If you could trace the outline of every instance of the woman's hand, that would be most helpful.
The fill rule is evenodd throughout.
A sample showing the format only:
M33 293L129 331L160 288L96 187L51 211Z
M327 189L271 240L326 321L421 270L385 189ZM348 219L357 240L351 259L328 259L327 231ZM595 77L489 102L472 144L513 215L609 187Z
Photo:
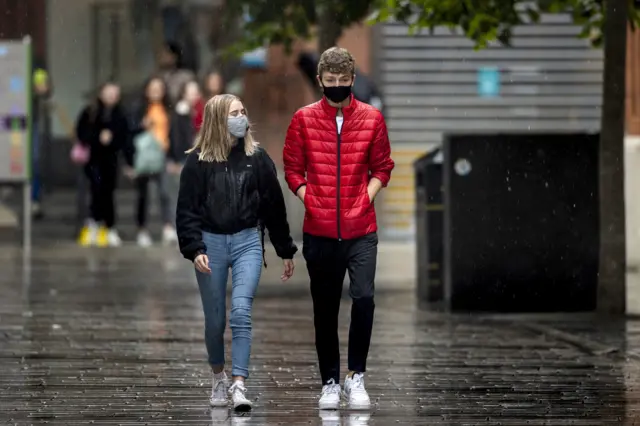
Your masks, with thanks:
M136 178L136 174L133 168L129 167L130 166L125 166L123 169L123 174L128 178L132 180Z
M194 260L194 265L196 269L197 270L202 273L209 274L211 273L211 269L209 267L208 262L208 258L206 254L199 254Z
M103 129L100 133L99 137L100 143L104 146L108 146L111 142L113 137L112 132L108 129Z
M288 280L293 274L295 267L294 263L292 259L283 259L284 270L281 279L283 282Z
M168 161L166 165L166 172L173 175L179 175L181 171L182 167L181 165L173 161Z
M146 130L148 131L149 130L153 127L153 121L147 116L145 116L142 121L142 127Z

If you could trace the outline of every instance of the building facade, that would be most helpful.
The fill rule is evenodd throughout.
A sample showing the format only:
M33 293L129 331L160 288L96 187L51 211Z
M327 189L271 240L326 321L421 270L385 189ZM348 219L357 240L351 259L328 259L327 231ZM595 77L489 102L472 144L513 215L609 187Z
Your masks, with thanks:
M573 25L570 15L543 15L540 23L518 27L514 31L511 48L495 45L480 51L474 50L473 43L460 34L440 27L431 35L428 31L410 36L406 25L389 23L378 27L376 50L377 77L385 97L388 124L397 166L390 186L385 195L385 229L389 236L401 238L414 238L414 175L412 163L418 156L440 144L443 134L451 132L532 132L599 131L603 61L602 51L591 48L589 42L578 38L580 27Z
M469 40L438 28L433 35L427 33L409 36L406 26L391 23L372 27L358 25L346 30L339 44L352 51L361 70L371 75L384 95L394 158L397 164L391 184L378 203L381 222L389 237L412 238L414 230L414 187L412 162L420 155L440 142L443 133L451 131L542 131L599 130L603 58L602 53L577 37L579 30L566 15L544 16L540 24L521 27L515 30L512 49L495 46L476 52ZM158 25L158 14L151 20L138 15L131 0L0 0L0 7L7 12L0 14L0 37L13 39L29 34L33 37L35 54L47 64L55 87L54 102L73 119L86 101L86 97L101 80L114 76L126 86L137 86L147 73L155 50L166 34ZM243 69L243 95L261 142L279 164L284 135L291 116L297 108L315 100L315 94L296 66L296 53L303 49L316 49L314 42L298 42L289 57L279 46L267 49L267 67ZM640 32L629 31L626 104L628 134L640 135ZM54 116L53 135L61 146L51 150L55 163L67 161L68 140L73 137L68 126ZM202 18L194 18L194 36L198 45L208 44L215 35L207 30L219 27ZM202 12L221 5L212 0L188 0L196 16L206 16ZM179 1L139 0L156 3L155 8L187 4ZM142 36L130 29L146 19L149 32ZM66 179L52 179L61 183L73 184L75 178L70 174ZM215 52L208 51L202 56L205 63ZM70 167L52 167L62 172ZM300 220L300 212L292 212L293 216Z

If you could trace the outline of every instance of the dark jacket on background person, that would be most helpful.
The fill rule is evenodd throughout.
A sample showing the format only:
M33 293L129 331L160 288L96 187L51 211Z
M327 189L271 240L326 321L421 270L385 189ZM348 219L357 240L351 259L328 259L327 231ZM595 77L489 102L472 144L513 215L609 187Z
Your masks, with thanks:
M206 249L202 236L203 231L216 234L233 234L246 229L260 226L267 229L272 243L279 258L291 259L298 249L291 238L282 189L279 184L274 163L265 151L260 148L251 156L247 156L244 151L244 141L240 140L232 149L226 162L200 162L197 151L189 154L181 174L176 220L180 249L185 258L192 260L198 255L206 253Z
M87 107L83 110L78 120L76 127L76 134L80 142L90 148L90 156L89 165L98 166L101 168L113 168L114 172L118 163L118 153L126 147L130 137L127 116L119 104L111 108L106 108L102 102L98 102ZM100 141L100 133L106 129L112 132L112 139L109 145L103 145Z
M131 132L132 138L142 133L146 130L143 124L144 119L148 109L149 103L145 101L137 101L132 103L128 114L129 121L129 125Z
M46 80L47 89L46 93L38 93L33 87L32 94L32 109L31 111L33 123L40 125L41 118L49 120L47 112L47 102L51 99L53 92L52 82L51 77L47 69L44 65L43 61L34 60L33 65L32 78L34 86L38 77ZM50 123L44 123L45 128Z
M193 113L189 107L184 102L180 102L176 107L171 117L170 134L170 146L167 155L168 159L177 163L185 163L187 156L186 151L192 147L195 141L196 133L193 123Z

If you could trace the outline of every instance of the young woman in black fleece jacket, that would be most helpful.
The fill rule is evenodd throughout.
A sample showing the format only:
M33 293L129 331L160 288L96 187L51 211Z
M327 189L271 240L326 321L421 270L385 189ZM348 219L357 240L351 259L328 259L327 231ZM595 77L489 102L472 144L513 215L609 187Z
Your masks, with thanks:
M181 174L177 211L177 229L180 248L184 257L194 262L205 315L205 338L209 363L213 371L213 387L210 402L211 406L227 406L227 378L224 372L224 332L226 321L226 286L230 267L232 274L232 291L230 317L230 325L232 332L232 368L233 384L229 390L236 410L251 409L251 403L246 397L244 384L248 374L251 339L251 309L263 264L263 226L268 230L271 242L284 264L283 282L291 277L294 269L293 257L297 250L290 235L283 194L277 178L275 166L266 152L257 146L252 137L245 109L241 101L233 95L217 95L207 102L204 113L204 120L194 148L190 150Z

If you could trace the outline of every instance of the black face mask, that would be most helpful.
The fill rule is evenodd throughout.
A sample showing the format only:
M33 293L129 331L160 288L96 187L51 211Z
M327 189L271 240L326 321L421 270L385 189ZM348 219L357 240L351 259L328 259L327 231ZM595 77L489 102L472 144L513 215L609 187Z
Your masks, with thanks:
M346 86L328 86L330 87L323 86L323 92L327 99L335 103L339 103L343 101L348 98L351 94L352 90L352 85Z

